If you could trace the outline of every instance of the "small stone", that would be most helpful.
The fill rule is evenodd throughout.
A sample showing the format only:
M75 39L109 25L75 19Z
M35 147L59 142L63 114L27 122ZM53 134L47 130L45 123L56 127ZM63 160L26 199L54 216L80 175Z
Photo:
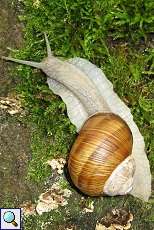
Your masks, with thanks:
M103 229L107 229L122 230L127 230L131 228L131 222L133 219L133 214L128 211L130 210L122 209L118 209L116 208L112 210L105 215L107 216L105 216L100 220L99 224L100 224L106 228Z
M133 220L133 214L131 212L129 218L128 222L132 222Z
M92 213L94 210L94 204L93 206L94 202L93 200L88 206L83 209L83 212L86 213Z
M32 215L36 214L36 208L35 210L36 206L36 205L32 203L30 202L32 201L26 201L28 202L24 202L21 206L20 204L20 208L22 209L24 215L29 216L27 215Z
M95 230L117 230L112 226L111 226L108 228L103 225L99 223L98 225L97 223Z
M5 110L11 115L18 114L16 113L21 113L22 111L21 105L19 99L15 98L5 97L0 97L0 108Z
M124 226L117 224L113 224L111 225L115 228L113 229L120 230L124 230Z
M42 213L52 211L50 210L57 209L58 208L58 204L54 203L54 202L50 204L46 204L46 203L40 201L37 206L36 209L37 213L40 215L42 215Z
M66 228L66 230L73 230L75 228Z
M71 196L72 192L68 189L64 189L64 197L70 198L69 197Z
M56 169L57 167L57 162L54 158L53 160L49 160L48 159L47 164L51 166L52 169Z
M60 175L64 172L62 171L64 170L61 169L57 170L58 174L60 174Z
M62 189L58 183L54 183L51 188L47 191L43 193L39 196L38 205L37 203L36 210L39 215L40 215L44 212L48 212L54 209L56 209L60 206L66 206L68 203L66 199L67 198L69 198L71 194L72 194L70 190L66 189Z
M0 104L0 108L3 109L7 109L7 106L2 104L1 106Z
M85 213L92 213L93 212L93 208L84 208L83 211Z
M63 173L63 169L66 162L66 160L62 158L57 158L59 159L55 159L49 160L48 159L47 164L50 165L53 170L57 170L57 173L61 175Z
M131 223L128 223L125 227L124 225L124 230L127 230L131 228Z
M8 112L11 116L12 115L16 114L20 111L16 110L8 110Z

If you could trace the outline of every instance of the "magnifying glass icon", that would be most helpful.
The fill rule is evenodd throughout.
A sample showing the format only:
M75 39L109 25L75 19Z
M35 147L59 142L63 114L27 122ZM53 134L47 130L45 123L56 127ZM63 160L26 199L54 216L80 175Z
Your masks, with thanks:
M10 223L16 227L18 226L18 225L15 220L15 215L12 211L8 211L4 213L3 218L6 223Z

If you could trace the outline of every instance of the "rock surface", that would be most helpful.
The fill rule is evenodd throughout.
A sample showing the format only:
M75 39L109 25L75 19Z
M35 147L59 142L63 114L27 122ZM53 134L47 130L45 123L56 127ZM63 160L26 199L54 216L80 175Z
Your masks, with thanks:
M37 186L26 181L27 167L28 162L31 158L30 139L30 129L26 125L21 122L19 117L20 116L21 108L16 98L15 89L16 84L18 80L10 74L10 68L13 64L5 62L0 59L0 163L0 183L1 187L0 192L0 207L4 207L9 206L13 204L16 206L22 202L22 201L31 199L37 190ZM22 42L22 27L17 18L17 14L19 13L19 9L18 4L12 4L16 1L2 0L0 2L0 55L8 55L10 51L6 49L10 47L14 49L20 47ZM19 116L16 116L18 114L19 112Z

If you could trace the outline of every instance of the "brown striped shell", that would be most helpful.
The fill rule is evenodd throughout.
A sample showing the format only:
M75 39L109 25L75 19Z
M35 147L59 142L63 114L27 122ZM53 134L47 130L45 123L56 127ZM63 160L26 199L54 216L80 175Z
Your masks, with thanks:
M131 154L133 141L131 132L126 122L122 120L119 116L111 113L98 113L87 120L81 129L79 134L72 148L69 156L68 165L68 169L72 180L75 185L79 190L88 195L93 196L98 196L103 194L103 190L106 182L109 181L108 185L111 184L109 179L114 170L115 172L119 166L122 162L126 161L125 159L129 158ZM122 177L127 176L127 163L125 166L126 172L121 172L123 173ZM131 174L133 174L135 170L131 170Z

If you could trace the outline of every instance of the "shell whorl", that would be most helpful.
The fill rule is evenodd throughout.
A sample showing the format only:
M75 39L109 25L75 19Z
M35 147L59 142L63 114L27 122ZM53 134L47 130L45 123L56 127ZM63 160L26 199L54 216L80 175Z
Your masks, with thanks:
M86 194L93 196L97 196L103 194L103 188L106 182L109 178L114 170L129 156L131 155L132 145L133 141L130 129L124 121L118 116L114 114L109 113L99 113L89 118L82 127L80 132L71 150L68 162L68 166L69 172L74 183L80 190ZM118 195L115 187L114 195ZM128 190L127 186L125 190ZM127 180L130 178L128 176ZM125 169L127 170L127 166Z

